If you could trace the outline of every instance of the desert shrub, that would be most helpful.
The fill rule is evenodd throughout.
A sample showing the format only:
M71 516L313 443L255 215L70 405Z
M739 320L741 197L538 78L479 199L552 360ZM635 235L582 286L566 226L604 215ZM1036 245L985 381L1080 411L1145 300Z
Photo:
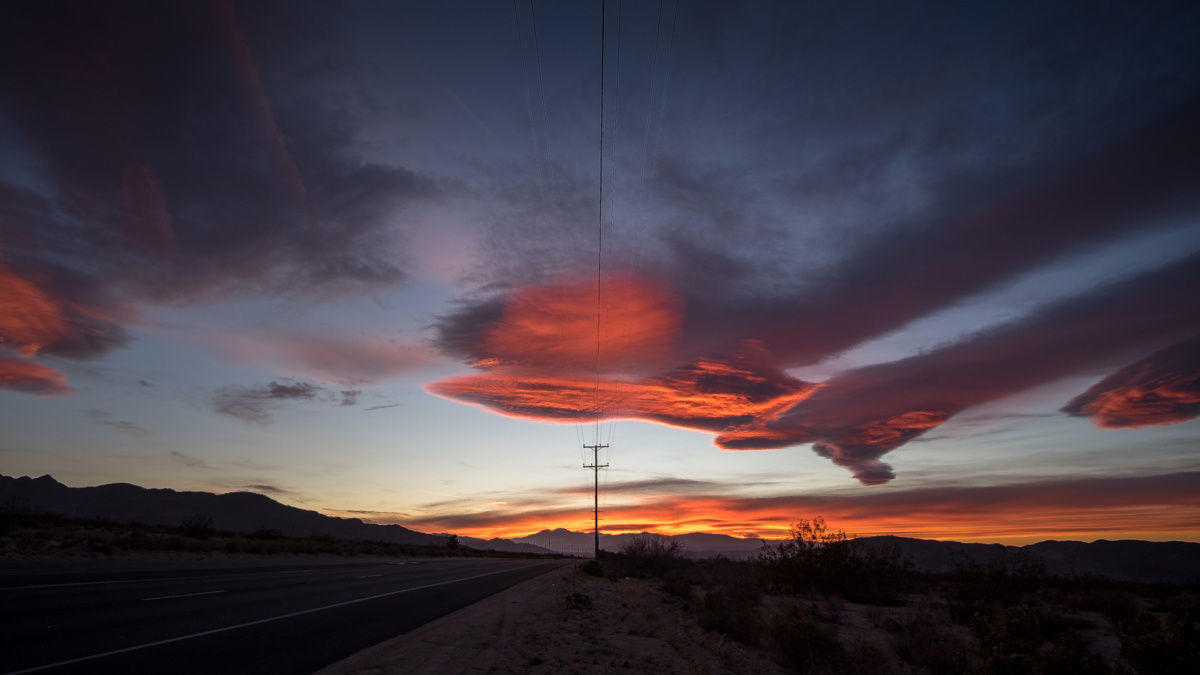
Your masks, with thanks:
M598 577L603 576L604 572L602 564L597 560L593 559L589 559L580 566L581 570L586 574Z
M588 594L580 592L575 592L566 595L563 600L563 605L569 609L588 609L592 608L593 604L592 598Z
M1197 623L1199 618L1196 605L1180 607L1174 607L1164 615L1147 611L1140 612L1131 620L1120 624L1118 628L1122 659L1140 673L1200 673L1200 633Z
M706 593L699 615L699 624L705 629L719 632L746 644L758 644L763 628L762 620L758 608L761 602L761 595L756 586L748 582L743 582L717 588Z
M671 570L679 568L684 561L684 548L677 540L651 535L639 535L630 539L615 558L626 575L636 577L660 576Z
M1135 616L1139 610L1140 604L1137 596L1130 592L1122 590L1107 588L1091 588L1081 590L1068 594L1064 599L1064 604L1070 608L1097 612L1115 622L1127 621Z
M969 562L958 564L948 578L948 594L953 600L952 608L957 619L966 620L984 607L995 603L1018 604L1032 593L1044 588L1051 580L1042 562L1022 556L1004 556L985 564Z
M790 538L775 546L765 547L757 562L758 576L768 589L786 592L816 591L827 593L834 592L856 602L892 604L897 602L901 593L908 589L913 580L912 570L901 558L898 548L869 549L848 538L843 530L831 530L820 516L811 521L801 520L793 524Z
M692 587L687 578L680 570L673 570L666 573L663 577L663 581L662 588L667 594L689 602L694 599L694 595Z
M1041 624L1036 613L1024 604L1008 607L997 607L990 611L978 611L969 625L978 642L981 673L1033 673L1038 660L1038 650L1044 640Z
M917 611L900 624L896 639L896 650L899 656L908 663L928 670L933 675L947 675L964 672L967 668L968 656L971 650L969 642L953 630L948 616L927 609Z
M273 528L261 528L251 532L248 536L249 538L255 540L281 540L284 536L281 530Z
M178 533L183 536L198 539L207 539L217 532L213 526L213 520L210 515L199 513L183 519L177 529Z
M1100 655L1088 651L1082 638L1075 631L1067 631L1059 635L1048 649L1042 650L1038 655L1036 671L1040 675L1104 675L1115 672L1113 667Z
M838 638L836 627L819 622L795 609L787 613L776 616L770 623L769 635L782 664L801 672L849 672L848 654Z

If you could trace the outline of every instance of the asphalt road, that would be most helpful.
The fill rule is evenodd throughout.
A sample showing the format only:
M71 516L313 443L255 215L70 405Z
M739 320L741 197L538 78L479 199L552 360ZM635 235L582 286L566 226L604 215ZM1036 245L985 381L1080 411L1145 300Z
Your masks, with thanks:
M558 561L494 559L429 559L414 561L258 568L47 575L0 578L0 672L27 672L45 669L57 672L308 673L562 564Z

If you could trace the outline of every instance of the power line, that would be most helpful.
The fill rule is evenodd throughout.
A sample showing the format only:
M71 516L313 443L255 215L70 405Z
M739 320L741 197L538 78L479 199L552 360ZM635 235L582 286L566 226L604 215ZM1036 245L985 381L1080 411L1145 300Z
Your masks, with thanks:
M536 71L544 122L545 150L548 174L547 178L551 185L553 191L552 166L550 165L549 148L550 120L546 98L539 38L538 37L536 16L534 0L529 0L529 4L531 16L531 26L536 58Z
M660 94L660 106L658 123L655 127L655 137L653 149L650 154L653 159L650 169L652 178L656 171L658 155L658 148L665 111L667 89L670 82L674 57L674 43L679 1L676 0L673 7L670 34L670 40L668 44L667 61L663 84Z
M599 469L609 467L607 463L602 465L599 460L599 450L610 446L600 443L601 435L600 423L601 415L600 397L601 381L601 361L602 293L602 266L604 207L604 163L605 105L606 26L605 24L607 0L602 0L600 23L600 38L601 48L600 71L599 189L597 254L596 335L595 423L594 438L593 444L583 446L593 451L593 463L583 467L593 469L594 489L594 556L598 558L600 549L598 524L599 504Z

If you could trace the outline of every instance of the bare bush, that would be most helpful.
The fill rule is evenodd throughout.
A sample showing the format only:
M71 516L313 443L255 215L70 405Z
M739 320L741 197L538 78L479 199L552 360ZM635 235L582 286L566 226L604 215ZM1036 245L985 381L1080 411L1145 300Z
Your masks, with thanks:
M634 536L622 549L618 559L626 575L639 577L660 576L671 570L679 568L684 559L685 549L677 540L661 536L647 535Z

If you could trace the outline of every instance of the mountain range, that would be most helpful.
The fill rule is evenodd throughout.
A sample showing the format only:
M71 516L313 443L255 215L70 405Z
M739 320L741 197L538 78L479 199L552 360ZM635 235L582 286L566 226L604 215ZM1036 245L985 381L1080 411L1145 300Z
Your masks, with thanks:
M443 545L450 535L417 532L399 525L366 523L359 519L334 517L280 503L262 494L250 492L214 493L151 489L125 483L86 487L68 487L49 476L16 478L0 475L0 505L54 513L80 518L101 518L121 522L138 522L153 525L177 525L184 519L201 513L211 517L216 530L247 532L272 529L290 536L322 535L341 539L359 539L423 545ZM1045 541L1020 547L997 544L983 544L878 536L857 539L864 547L894 547L918 569L933 572L949 571L962 562L985 564L1005 560L1039 561L1052 574L1085 574L1139 582L1200 582L1200 543L1187 542L1109 541ZM460 544L483 550L535 553L557 552L572 555L591 555L594 534L558 528L515 538L482 539L458 535ZM737 560L755 556L768 541L701 532L672 536L690 557L702 558L720 555ZM619 552L634 536L668 537L660 534L600 534L601 549Z

